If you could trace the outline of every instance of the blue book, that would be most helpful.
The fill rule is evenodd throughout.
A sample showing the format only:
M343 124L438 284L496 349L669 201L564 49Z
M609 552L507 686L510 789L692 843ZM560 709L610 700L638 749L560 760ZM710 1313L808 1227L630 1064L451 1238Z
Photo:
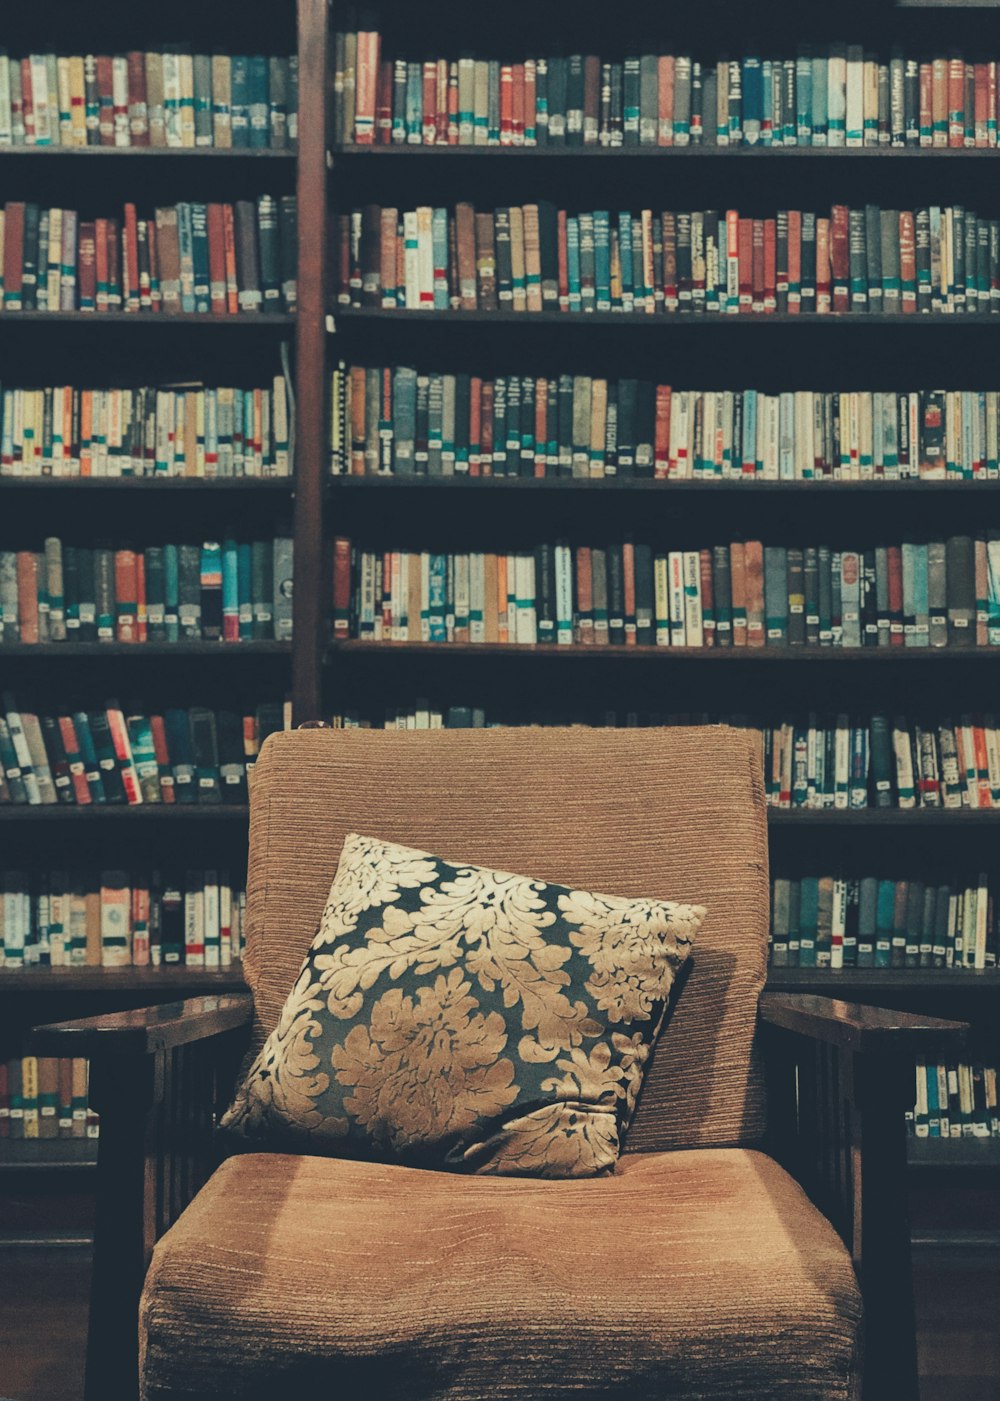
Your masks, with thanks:
M819 900L819 879L815 877L802 877L800 884L799 944L799 965L803 967L816 967L816 938L818 926Z
M749 56L743 59L742 75L743 139L746 145L756 145L760 143L763 128L764 100L763 73L761 59L755 56Z
M231 61L231 137L233 149L245 149L250 147L250 122L249 57L235 54Z
M222 544L222 602L223 638L226 642L239 640L240 634L239 622L240 610L238 548L235 541L227 539Z
M194 311L207 314L211 311L209 273L209 247L207 225L207 207L204 203L196 202L189 205L191 228L193 275L193 289Z
M254 149L266 149L269 145L269 74L267 58L261 55L252 55L247 61L247 97L249 132L249 148Z
M610 311L612 307L611 298L610 227L610 213L605 210L596 210L593 215L596 310L601 311Z
M436 206L432 212L432 249L434 273L433 289L435 310L449 310L448 260L448 213L446 208Z
M785 547L765 546L764 551L765 614L766 646L788 646L788 588L787 551Z
M177 206L177 219L180 262L180 300L182 313L192 313L195 309L193 249L193 232L191 203L181 201Z
M570 216L566 222L568 301L568 311L577 312L581 310L581 285L579 223L578 217Z
M407 144L421 144L423 137L423 95L422 68L420 62L407 62L406 71L405 104L404 113L404 136Z
M887 968L891 966L891 953L895 906L895 883L891 880L880 880L878 886L876 918L874 967L879 968Z
M445 642L447 638L446 616L447 608L447 557L439 554L430 554L429 561L428 615L430 642Z
M166 544L163 548L164 582L164 634L166 642L175 642L179 640L179 553L177 545Z
M248 543L240 543L237 548L237 591L239 615L239 637L241 641L253 639L252 574L252 546Z
M821 57L814 56L812 60L811 87L812 102L811 141L812 146L825 146L827 142L828 98L828 75L829 59L824 53Z
M618 234L621 283L621 300L612 308L629 312L633 311L634 301L632 239L632 217L630 212L620 212L618 218Z
M798 145L808 146L812 144L813 117L812 110L812 87L813 65L811 57L801 53L796 59L796 139Z

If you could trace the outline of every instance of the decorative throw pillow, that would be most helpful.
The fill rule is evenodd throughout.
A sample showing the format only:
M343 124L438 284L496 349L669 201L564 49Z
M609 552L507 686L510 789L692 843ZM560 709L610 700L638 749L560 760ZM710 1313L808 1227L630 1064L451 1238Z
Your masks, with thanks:
M592 1175L614 1167L673 984L706 911L699 906L594 894L485 868L454 863L408 848L351 833L346 840L319 929L282 1013L222 1122L224 1128L247 1139L314 1153L389 1158L415 1165L487 1173L572 1177Z

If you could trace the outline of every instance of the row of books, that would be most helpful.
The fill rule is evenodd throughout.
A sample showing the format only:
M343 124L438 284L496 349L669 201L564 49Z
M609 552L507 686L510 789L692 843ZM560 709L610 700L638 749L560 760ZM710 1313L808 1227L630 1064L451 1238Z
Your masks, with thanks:
M763 727L765 787L768 805L786 809L853 808L1000 809L1000 732L994 714L961 714L931 722L899 715L876 715L863 719L846 715L820 716L814 713Z
M865 716L809 714L775 721L752 720L745 715L725 716L724 723L757 729L762 735L766 802L779 809L1000 809L1000 732L994 714L965 714L933 720L881 715ZM355 708L331 716L331 727L415 730L508 726L526 723L482 706L458 705L440 707L421 697L408 706L388 705L378 718ZM675 715L636 711L581 715L569 709L561 714L538 713L528 723L534 725L578 724L616 728L718 723L708 713Z
M773 967L815 967L835 970L843 967L906 968L983 968L997 966L998 935L995 890L986 872L973 879L935 885L929 881L813 876L772 881L770 962Z
M958 536L936 542L866 549L765 545L752 539L681 552L628 541L600 547L557 542L508 553L369 550L340 536L334 546L333 619L335 638L380 642L616 644L667 647L921 647L962 649L1000 645L1000 532L988 539Z
M156 869L144 871L105 870L88 872L59 870L33 875L13 870L0 871L0 931L3 935L1 967L173 966L226 967L242 956L246 893L224 870L198 869L168 872Z
M298 57L193 54L190 49L173 48L164 51L70 56L47 53L15 58L0 50L0 146L119 147L254 149L286 149L297 140Z
M293 430L286 376L280 373L262 388L208 387L197 384L161 387L82 388L64 385L35 388L5 388L0 396L0 477L157 477L236 478L288 477L292 472Z
M833 205L828 215L787 208L768 218L748 218L735 209L630 213L596 210L573 213L544 202L478 211L469 203L404 210L371 204L337 216L336 233L339 245L339 302L341 306L431 311L738 314L813 313L839 315L913 313L958 314L1000 312L1000 222L959 206L926 206L911 210Z
M912 1112L907 1114L907 1133L914 1138L958 1139L965 1138L987 1139L1000 1137L1000 1109L997 1092L997 1071L995 1067L976 1062L941 1064L921 1060L916 1063L915 1103Z
M160 713L126 715L115 699L96 709L43 713L22 707L13 694L0 694L0 803L36 805L165 804L209 804L246 802L248 773L267 735L288 726L288 717L281 703L262 704L249 713L195 707L165 709Z
M77 642L142 644L146 642L215 641L230 643L266 640L291 641L293 625L292 608L293 540L288 537L238 544L233 540L149 546L143 550L68 545L56 537L47 537L42 550L0 551L0 645Z
M42 311L202 313L216 315L295 313L297 241L295 197L264 195L232 204L189 202L160 207L140 220L134 203L126 203L121 216L85 219L74 209L44 208L32 202L8 201L0 214L0 267L2 271L2 309L9 312Z
M330 471L335 474L367 475L572 477L578 479L618 477L764 481L846 480L978 480L1000 477L1000 395L995 390L825 391L802 390L771 394L756 389L701 391L636 379L564 374L484 377L468 373L422 373L410 366L340 366L334 369L331 382Z
M886 63L860 45L835 44L800 49L794 57L751 55L705 63L686 54L645 54L614 62L592 54L524 58L519 63L469 57L418 59L389 55L378 32L368 31L337 33L334 46L335 141L348 143L527 147L744 146L991 148L997 145L997 61L975 61L954 51L927 58L894 51Z
M0 1138L23 1140L78 1138L96 1139L99 1135L99 1119L88 1103L88 1061L80 1058L51 1058L26 1055L0 1062Z

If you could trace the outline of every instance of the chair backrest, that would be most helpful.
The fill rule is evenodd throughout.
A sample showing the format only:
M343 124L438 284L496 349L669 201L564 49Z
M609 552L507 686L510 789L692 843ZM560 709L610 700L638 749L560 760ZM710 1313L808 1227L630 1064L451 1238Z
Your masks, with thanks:
M305 730L274 735L264 744L253 777L245 969L255 1002L255 1045L271 1031L318 925L345 836L351 830L412 846L451 859L483 864L597 892L683 900L708 906L687 982L651 1067L628 1139L628 1151L741 1143L760 1136L764 1114L762 1079L753 1051L757 1001L765 978L768 902L766 822L759 741L753 732L715 726L620 730L584 728L432 731L428 732Z

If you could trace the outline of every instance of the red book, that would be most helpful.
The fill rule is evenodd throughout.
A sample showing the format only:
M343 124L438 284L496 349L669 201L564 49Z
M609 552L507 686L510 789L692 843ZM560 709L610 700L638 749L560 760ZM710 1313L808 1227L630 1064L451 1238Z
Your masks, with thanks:
M481 475L481 434L483 381L478 376L472 376L470 382L469 456L469 475L477 477Z
M148 639L148 621L146 587L145 556L141 551L136 554L136 633L138 643L145 643Z
M557 216L558 274L558 297L560 310L564 311L568 310L569 301L568 268L567 214L565 210L559 209Z
M118 220L108 219L107 225L108 297L108 310L119 311L122 305L121 250L122 246Z
M128 103L130 142L132 146L145 147L149 145L148 113L145 68L145 54L140 51L132 51L127 54L128 80Z
M995 146L996 138L996 123L998 119L997 84L997 64L994 60L987 63L987 120L988 124L987 137L987 146ZM992 129L988 126L992 121L993 125ZM992 135L993 141L989 140Z
M225 251L225 227L223 207L220 203L210 203L207 207L207 227L209 262L210 309L213 315L225 315L227 311Z
M72 717L68 715L58 717L58 724L67 759L77 805L86 805L91 803L92 799L86 775L78 737Z
M754 219L752 223L752 298L751 305L753 314L763 314L765 293L764 250L764 220Z
M712 553L711 549L702 549L699 554L700 589L703 618L703 637L702 646L707 647L715 647L714 592L713 585Z
M23 266L24 242L25 202L11 201L5 205L5 216L3 258L3 300L5 309L9 311L19 311L23 309Z
M662 217L663 263L664 303L667 312L677 312L678 306L676 240L676 219L673 211L663 211ZM735 247L737 226L735 214L731 220L727 213L727 231L732 240L730 248Z
M636 646L637 640L636 598L634 544L626 540L622 547L624 610L624 640L626 646Z
M436 105L437 83L437 66L435 61L429 60L423 63L422 102L422 140L425 145L436 144ZM381 109L380 107L378 140L382 142L381 125ZM391 135L391 107L390 109L390 137ZM383 64L382 69L388 68L388 64Z
M738 225L739 300L739 309L741 313L752 313L753 306L753 219L739 218Z
M480 475L485 476L492 476L493 437L493 425L495 386L492 380L483 381L481 398L480 455Z
M833 205L831 217L831 236L832 309L834 314L846 314L849 310L849 250L848 237L849 215L848 207L843 205Z
M790 314L798 314L801 310L801 211L791 209L787 211L788 227L788 310Z
M669 476L669 451L671 400L672 391L670 385L657 385L656 392L655 426L654 431L654 478L665 479Z
M376 120L375 143L381 145L391 144L392 134L392 87L393 81L392 64L388 61L383 61L379 64L376 95ZM425 107L425 124L426 122L426 105Z
M96 59L96 80L99 108L99 144L103 146L114 146L113 63L110 55L99 55Z
M170 770L170 757L166 738L164 721L162 715L152 715L150 721L155 755L160 771L161 800L165 804L173 804L176 800L173 774Z
M500 71L500 145L509 146L513 144L513 65L503 64Z
M238 315L239 308L235 245L234 214L232 204L223 204L224 259L226 288L226 313L230 315Z
M964 147L965 126L965 65L962 58L951 57L948 64L947 93L948 121L948 147L959 148Z
M771 218L764 221L763 242L763 282L764 286L763 309L766 313L775 313L776 306L776 220Z
M373 144L375 128L380 37L376 31L362 31L357 34L356 97L355 141L359 145Z
M20 641L27 644L37 644L39 639L38 557L33 551L18 551L16 557L16 568Z
M675 61L673 55L659 57L658 63L658 146L671 146L673 142L674 76L675 68Z
M578 620L576 642L581 645L593 645L595 641L593 622L593 589L591 547L580 546L575 552L577 604L577 614Z
M96 235L96 227L94 222L82 222L79 227L78 275L79 309L83 311L95 311L97 306Z
M919 128L921 132L920 146L929 146L933 143L931 136L933 121L933 71L931 63L921 63L919 67Z
M830 314L832 307L830 255L830 218L816 218L816 312Z
M25 145L31 145L35 144L35 126L32 79L30 58L23 58L21 62L21 87L22 91L21 102L22 114L25 131Z
M538 378L535 385L535 410L534 433L535 450L534 463L534 477L543 479L546 475L548 435L547 431L548 379Z
M916 292L917 274L915 258L915 224L913 211L902 210L899 216L899 244L901 292L901 305L903 313L917 313Z
M976 148L984 148L988 145L989 81L988 64L978 62L974 67L974 92L975 96L974 119L975 144Z
M537 64L533 61L529 61L524 66L524 112L525 132L526 138L530 129L533 141L537 141L537 128L536 124L537 110Z
M351 596L351 543L349 539L339 537L334 540L333 599L334 639L346 640L350 634Z
M449 63L448 76L447 135L447 145L457 145L459 138L458 109L458 75L457 64L454 60Z
M139 271L138 238L138 224L136 206L132 203L126 203L124 211L125 217L124 246L124 287L126 306L129 311L138 311L141 305Z
M519 146L524 145L525 117L525 69L523 63L513 65L512 102L512 144Z
M115 594L117 605L116 641L122 643L136 643L138 639L137 619L138 597L137 557L135 552L130 550L117 550L115 554Z
M109 277L108 254L108 220L99 217L95 222L95 256L96 278L96 308L98 312L106 312L108 308L108 285Z
M150 284L150 309L157 312L162 308L162 294L159 283L160 271L159 255L155 219L145 221Z
M118 766L121 776L128 805L138 805L143 801L133 760L125 719L122 711L115 702L111 702L108 707L106 713Z

